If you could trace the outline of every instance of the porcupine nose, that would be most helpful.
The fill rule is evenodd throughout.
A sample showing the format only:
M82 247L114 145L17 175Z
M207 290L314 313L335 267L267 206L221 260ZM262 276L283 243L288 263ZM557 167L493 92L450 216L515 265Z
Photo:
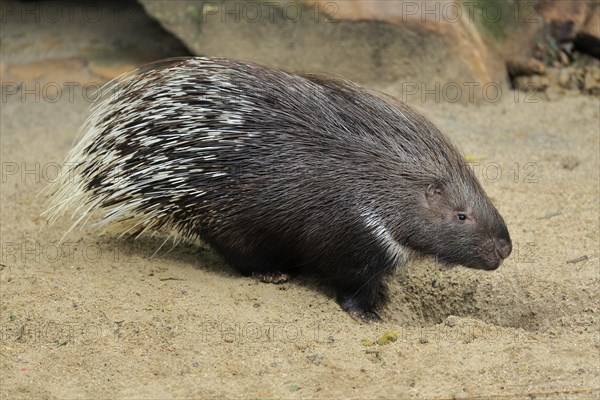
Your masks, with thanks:
M512 250L512 246L511 242L504 239L500 239L497 244L496 250L498 255L501 259L505 259L511 254Z

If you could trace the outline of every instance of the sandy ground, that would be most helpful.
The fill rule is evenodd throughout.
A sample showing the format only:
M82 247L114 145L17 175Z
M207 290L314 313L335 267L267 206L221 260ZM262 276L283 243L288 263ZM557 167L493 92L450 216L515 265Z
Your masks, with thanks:
M5 398L168 398L181 397L274 398L596 398L600 395L599 332L600 295L599 244L599 135L600 105L597 97L570 96L554 101L531 101L507 92L498 103L466 106L410 100L462 146L483 184L507 221L516 250L499 270L491 272L437 266L432 259L416 261L390 279L393 299L383 313L386 323L359 325L338 308L330 289L313 279L298 279L282 285L267 285L240 276L211 251L196 244L181 244L153 255L163 240L144 236L136 241L100 235L90 224L71 232L58 244L70 221L47 227L43 217L45 195L38 195L56 173L86 115L95 87L121 70L142 62L185 52L174 44L160 47L162 32L142 18L120 30L107 24L89 30L89 23L58 24L24 23L12 17L2 26L2 97L0 116L2 181L0 195L1 240L0 291L0 397ZM369 345L394 329L399 340L380 345ZM151 47L135 52L131 44L142 36ZM387 87L385 91L397 96L398 87Z

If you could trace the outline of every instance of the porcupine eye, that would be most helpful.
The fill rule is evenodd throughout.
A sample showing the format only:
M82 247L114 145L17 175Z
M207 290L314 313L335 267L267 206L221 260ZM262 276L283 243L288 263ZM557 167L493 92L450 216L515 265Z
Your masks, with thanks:
M467 215L465 213L459 212L457 214L457 219L460 221L465 221L467 219Z

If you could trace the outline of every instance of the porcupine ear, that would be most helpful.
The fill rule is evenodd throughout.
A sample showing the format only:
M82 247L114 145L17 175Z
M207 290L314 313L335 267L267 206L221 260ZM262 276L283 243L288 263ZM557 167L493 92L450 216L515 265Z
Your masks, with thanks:
M432 207L440 203L443 194L446 188L446 181L443 179L439 179L434 182L428 185L425 192L425 197L429 206Z

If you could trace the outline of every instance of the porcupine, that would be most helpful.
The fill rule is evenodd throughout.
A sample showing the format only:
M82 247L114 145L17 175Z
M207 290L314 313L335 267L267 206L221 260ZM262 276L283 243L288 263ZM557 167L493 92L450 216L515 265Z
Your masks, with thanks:
M104 210L103 222L125 234L140 234L147 231L173 231L185 238L200 238L243 274L255 276L264 281L278 282L287 280L288 274L300 271L314 273L334 286L339 304L356 319L368 321L380 319L376 311L387 301L383 278L400 265L406 264L412 253L434 256L444 263L489 270L497 269L513 249L507 228L458 149L431 122L401 102L339 78L307 74L294 74L263 66L224 59L200 57L166 60L137 70L121 78L96 106L81 130L80 138L67 157L63 174L51 185L51 222L75 207L76 225L96 210Z

